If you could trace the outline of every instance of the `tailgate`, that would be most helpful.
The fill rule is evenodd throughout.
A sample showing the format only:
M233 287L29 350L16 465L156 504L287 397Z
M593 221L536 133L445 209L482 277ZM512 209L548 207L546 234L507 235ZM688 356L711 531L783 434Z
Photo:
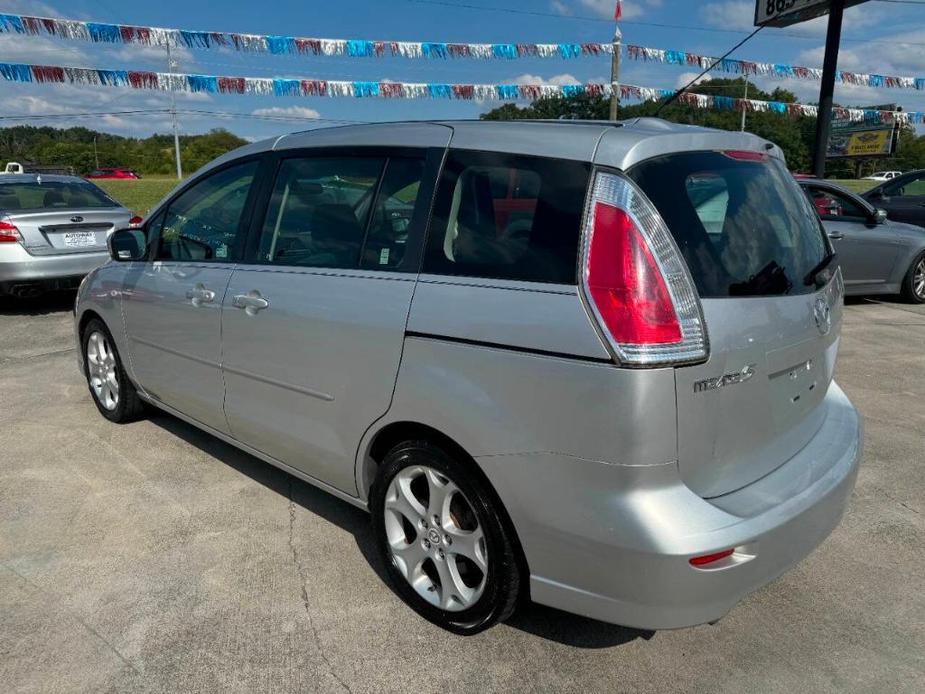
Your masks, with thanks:
M89 252L100 252L106 250L108 237L115 229L127 227L130 216L128 212L119 208L102 211L89 211L67 210L48 212L39 212L10 215L10 220L19 230L22 236L24 246L31 255L52 255Z
M700 297L709 346L707 362L675 369L678 422L678 457L681 476L692 490L704 497L718 496L750 484L783 464L807 444L821 426L824 413L820 406L831 381L836 357L841 314L842 283L817 216L781 160L760 149L756 151L690 151L659 156L635 165L627 173L637 182L663 217L688 267Z

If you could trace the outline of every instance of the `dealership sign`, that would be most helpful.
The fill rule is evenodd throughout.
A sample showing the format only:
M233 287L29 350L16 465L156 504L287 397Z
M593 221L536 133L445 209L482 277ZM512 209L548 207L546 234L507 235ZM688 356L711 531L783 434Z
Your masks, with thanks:
M756 0L755 26L764 26L783 27L812 19L827 14L833 0ZM844 0L845 9L860 4L867 0Z
M860 157L869 158L888 157L893 154L895 145L894 126L877 126L858 124L842 127L835 123L828 142L826 157L831 158L845 158Z

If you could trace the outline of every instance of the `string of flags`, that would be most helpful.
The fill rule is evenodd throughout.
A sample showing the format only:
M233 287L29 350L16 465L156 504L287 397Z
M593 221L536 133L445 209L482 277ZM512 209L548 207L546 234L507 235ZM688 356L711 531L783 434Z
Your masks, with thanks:
M768 63L727 58L719 61L714 70L729 74L787 79L796 79L821 81L822 69L776 63ZM629 59L639 61L664 63L705 69L716 62L717 58L676 50L670 50L631 45L626 45L626 54ZM888 75L855 73L839 69L836 73L836 81L847 84L881 88L891 88L925 90L925 77L894 76Z
M130 44L196 48L201 49L224 48L243 52L321 56L431 58L442 59L474 58L481 59L514 59L527 57L572 59L587 56L610 55L614 52L612 43L460 43L392 41L353 39L331 39L148 27L9 14L0 14L0 32L36 36L42 35L97 43Z
M312 79L268 78L100 69L8 63L0 63L0 77L6 81L26 83L63 83L193 93L270 95L280 97L319 97L409 99L448 99L486 101L531 101L544 97L572 97L584 94L609 98L615 86L605 83L565 84L495 84L411 83L387 81L343 81ZM758 112L770 112L796 116L817 116L816 106L692 93L681 94L678 101L696 108ZM834 108L836 120L885 123L925 123L925 113ZM671 96L675 90L620 84L616 86L620 100L653 101Z

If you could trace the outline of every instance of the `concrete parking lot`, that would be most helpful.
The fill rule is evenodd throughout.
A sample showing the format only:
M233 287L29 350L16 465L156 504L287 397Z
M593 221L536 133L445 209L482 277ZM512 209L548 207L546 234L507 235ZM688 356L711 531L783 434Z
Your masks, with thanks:
M865 459L845 519L820 549L789 574L752 596L715 626L651 633L629 630L535 606L489 632L465 640L422 621L383 585L365 514L167 415L125 426L112 425L98 415L75 364L69 295L28 304L0 303L0 688L7 692L153 691L214 692L557 691L658 692L925 692L925 309L892 302L852 301L847 308L838 379L865 418Z

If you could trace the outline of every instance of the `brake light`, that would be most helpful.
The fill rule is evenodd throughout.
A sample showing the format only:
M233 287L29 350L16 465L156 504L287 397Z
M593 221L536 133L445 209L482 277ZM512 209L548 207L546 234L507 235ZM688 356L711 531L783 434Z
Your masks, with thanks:
M128 222L130 227L136 227L141 225L143 221L142 217L135 215L133 215Z
M8 222L0 221L0 243L18 242L21 241L21 234L16 226Z
M615 174L600 172L595 177L591 203L585 225L583 288L593 313L618 360L631 365L654 366L703 360L707 353L707 344L699 300L686 266L663 220L642 192L630 180Z
M718 552L691 558L689 562L692 566L701 567L717 562L730 556L734 553L735 549L729 549Z
M745 150L727 150L722 152L722 154L729 158L740 161L765 162L769 160L769 157L767 153Z

